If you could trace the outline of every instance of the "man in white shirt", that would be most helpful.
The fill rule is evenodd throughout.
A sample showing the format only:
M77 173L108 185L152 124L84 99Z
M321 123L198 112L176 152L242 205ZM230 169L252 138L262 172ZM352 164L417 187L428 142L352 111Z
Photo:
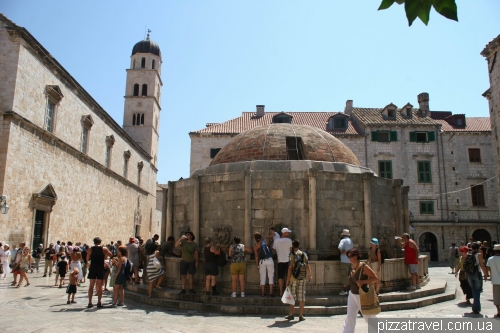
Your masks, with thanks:
M350 238L350 233L348 229L344 229L342 235L342 239L339 244L338 248L341 254L340 258L341 260L340 275L341 273L341 282L343 286L343 290L338 294L342 296L347 296L349 293L349 288L350 290L348 279L348 275L350 271L350 266L351 264L349 259L345 253L354 247L352 240Z
M489 258L487 262L487 266L490 273L491 278L491 282L493 286L493 298L494 304L497 309L497 314L493 317L500 318L500 244L496 244L494 247L494 251L495 255Z
M275 249L277 254L278 262L278 280L280 292L280 296L284 295L283 294L283 285L286 274L288 270L289 260L289 255L292 251L292 239L288 238L292 230L286 228L281 229L282 234L282 238L276 238L273 244L273 249Z

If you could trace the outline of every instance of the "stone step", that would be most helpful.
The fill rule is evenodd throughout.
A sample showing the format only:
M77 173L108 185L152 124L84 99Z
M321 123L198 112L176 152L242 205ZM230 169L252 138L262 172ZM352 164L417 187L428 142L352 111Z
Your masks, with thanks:
M152 299L147 296L147 287L143 285L129 285L125 294L126 298L151 305L195 311L241 315L245 314L252 315L288 315L288 307L282 303L280 297L263 297L255 295L249 295L244 298L239 297L233 298L227 295L209 296L200 293L180 295L178 290L154 290ZM433 279L431 283L419 290L410 292L395 292L380 295L382 310L386 311L417 308L454 299L456 294L456 288L447 287L447 282ZM332 315L345 314L347 310L347 297L337 296L306 296L305 315Z

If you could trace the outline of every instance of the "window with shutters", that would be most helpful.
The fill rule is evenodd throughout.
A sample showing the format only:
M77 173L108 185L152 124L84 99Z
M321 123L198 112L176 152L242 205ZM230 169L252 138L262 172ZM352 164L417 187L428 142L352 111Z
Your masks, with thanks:
M483 185L474 185L476 186L471 186L471 191L472 205L475 206L485 206L484 191Z
M210 158L213 158L211 159L215 158L215 157L221 149L222 148L211 148L210 151Z
M431 162L429 161L418 161L418 182L421 183L432 183L431 166Z
M434 202L432 201L421 201L419 202L420 210L420 214L434 214Z
M397 141L398 135L397 136L397 131L372 131L372 141L377 142L390 142Z
M478 148L470 148L468 149L469 157L469 162L474 163L480 163L481 161L480 149Z
M378 164L379 173L378 171L379 177L390 179L393 179L392 170L392 161L379 161Z
M413 131L415 132L410 132L410 142L426 143L435 141L435 132L433 131Z

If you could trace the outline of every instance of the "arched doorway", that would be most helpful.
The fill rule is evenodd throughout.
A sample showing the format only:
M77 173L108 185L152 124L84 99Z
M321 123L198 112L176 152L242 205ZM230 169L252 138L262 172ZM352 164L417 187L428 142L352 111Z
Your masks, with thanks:
M473 232L472 236L475 242L476 241L488 241L488 244L491 244L491 236L489 232L484 229L478 229Z
M427 232L423 234L422 234L419 239L419 246L420 252L426 252L430 253L430 261L438 261L438 245L436 236L432 233L431 232Z

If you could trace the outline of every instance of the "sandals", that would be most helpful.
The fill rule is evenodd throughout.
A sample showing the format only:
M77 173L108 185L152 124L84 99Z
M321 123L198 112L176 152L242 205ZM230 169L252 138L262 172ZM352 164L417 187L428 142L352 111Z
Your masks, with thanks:
M101 302L98 302L97 304L97 308L103 308L103 306Z
M91 303L89 303L87 307L88 308L92 308L94 305Z
M30 283L26 283L24 287L26 287L30 286Z
M16 288L20 288L20 284L17 284Z

